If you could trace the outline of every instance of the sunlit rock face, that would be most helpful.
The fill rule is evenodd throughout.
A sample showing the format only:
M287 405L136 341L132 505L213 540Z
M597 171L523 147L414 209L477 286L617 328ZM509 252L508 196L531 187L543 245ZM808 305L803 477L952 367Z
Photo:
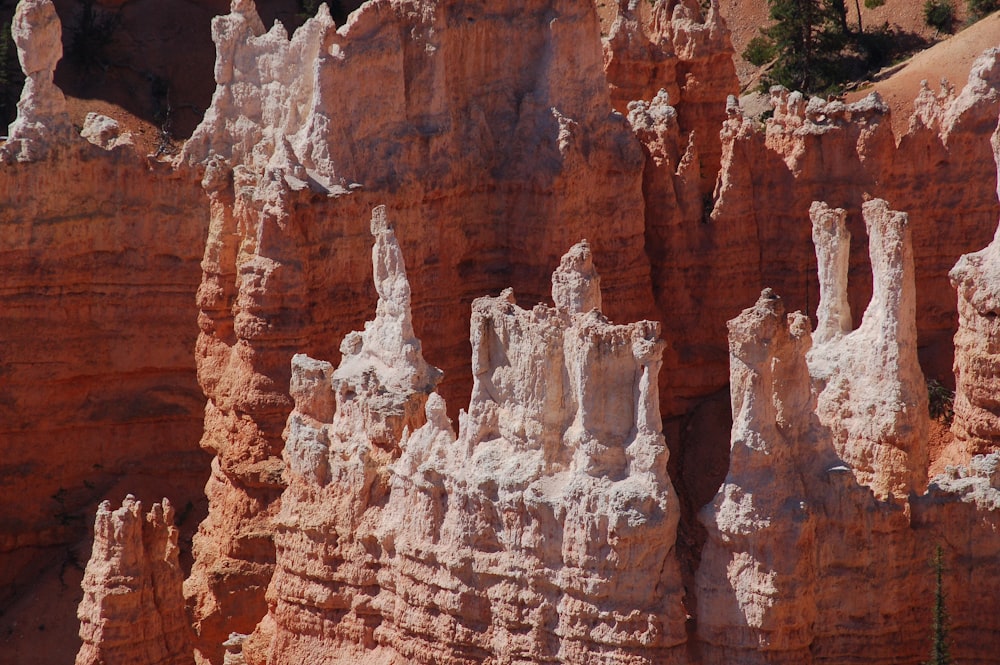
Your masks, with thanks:
M811 208L820 286L816 333L802 313L786 314L782 300L768 288L755 304L729 323L733 424L729 474L713 501L700 512L708 537L697 574L698 634L705 663L842 663L861 658L867 662L921 662L928 648L934 580L928 562L939 545L950 572L944 583L955 625L995 636L998 622L964 587L966 578L994 575L1000 540L997 530L997 453L973 458L970 463L927 481L928 410L926 390L916 359L913 271L907 216L877 199L864 203L875 291L858 328L853 329L847 298L846 244L851 241L844 224L845 211L817 202ZM972 640L954 645L975 662L996 662L996 657Z
M614 326L600 313L601 291L589 244L580 242L564 256L552 278L553 307L519 308L511 291L474 302L471 337L475 380L472 399L456 434L434 385L439 373L424 362L410 324L410 292L395 236L378 208L373 216L375 276L379 297L376 318L344 339L340 367L299 355L292 360L292 393L296 401L284 435L288 485L276 521L277 566L268 594L269 613L241 650L248 663L347 662L361 658L425 663L532 662L685 662L682 587L674 549L679 506L666 470L667 453L657 407L657 380L663 343L653 322Z
M130 494L118 509L112 510L109 502L102 503L97 512L92 552L83 581L84 596L78 610L82 646L76 657L76 665L124 665L134 663L148 663L152 665L190 665L194 660L182 591L183 574L178 559L178 530L174 525L175 511L167 499L153 505L146 515L141 503Z

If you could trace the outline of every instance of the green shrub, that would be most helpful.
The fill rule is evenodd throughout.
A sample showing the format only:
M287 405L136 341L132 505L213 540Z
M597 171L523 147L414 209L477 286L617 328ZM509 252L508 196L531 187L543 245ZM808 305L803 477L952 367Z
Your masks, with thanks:
M996 10L997 10L1000 5L1000 1L996 0L967 0L967 5L970 15L977 20L982 18Z
M870 9L874 9L880 7L884 5L886 0L864 0L864 4L866 8Z
M927 25L934 28L940 32L949 33L953 32L955 16L955 11L953 3L949 0L926 0L923 10L924 20Z
M756 66L761 66L773 60L777 54L776 47L772 40L762 35L758 35L751 39L744 50L742 54L743 59Z
M929 400L928 405L930 417L935 420L941 420L945 425L950 425L954 416L954 392L949 390L936 380L931 379L927 381L928 396Z

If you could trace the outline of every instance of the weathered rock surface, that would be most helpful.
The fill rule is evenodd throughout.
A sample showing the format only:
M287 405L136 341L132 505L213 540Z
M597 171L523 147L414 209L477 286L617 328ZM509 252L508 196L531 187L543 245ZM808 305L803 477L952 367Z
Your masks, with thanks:
M265 611L263 595L273 559L268 525L281 489L281 432L291 408L289 362L296 351L338 362L337 340L357 325L373 301L364 263L364 211L383 200L399 226L399 242L410 258L410 279L417 294L413 324L418 336L436 340L428 359L445 369L442 396L466 399L470 385L467 310L473 298L511 285L534 301L545 296L539 287L563 250L584 235L612 269L605 284L609 316L634 320L653 310L642 216L642 152L623 117L611 111L596 15L589 4L564 0L538 0L481 7L457 3L408 3L383 1L366 4L339 31L322 11L289 39L278 25L266 33L250 3L236 2L232 13L215 21L218 91L204 122L185 147L183 161L202 166L213 212L200 303L199 378L208 398L203 446L218 456L208 494L214 508L198 539L198 562L188 583L204 654L221 661L221 643L232 630L249 634Z
M83 515L91 512L123 475L132 475L140 499L151 502L168 481L182 511L189 502L199 504L205 477L206 456L197 447L205 401L195 379L194 348L197 310L190 298L199 281L198 263L207 219L195 184L146 164L126 148L107 152L79 139L42 161L0 168L0 275L5 321L0 330L0 439L4 443L0 471L6 494L0 506L0 586L10 592L24 565L41 561L47 552L78 541L87 534Z
M195 569L187 585L202 662L238 662L239 635L253 633L246 652L258 662L272 653L344 658L458 662L524 659L677 661L684 634L675 555L677 500L667 476L657 399L684 454L673 457L688 514L713 495L726 470L720 447L704 433L725 427L726 413L691 409L727 383L722 324L765 283L776 285L794 307L822 303L814 345L828 354L826 380L869 397L862 407L829 390L816 407L803 396L758 395L745 375L741 412L770 401L776 418L744 417L741 444L704 570L739 550L739 566L701 576L715 622L702 622L711 658L742 658L765 642L762 657L842 662L862 652L888 661L899 633L902 653L914 653L925 630L914 593L927 553L913 535L960 543L950 564L980 583L992 574L990 461L932 482L930 494L912 498L927 483L916 350L932 368L946 366L953 316L944 272L961 252L983 245L998 215L992 177L986 144L998 112L996 52L979 62L962 94L922 92L911 131L896 144L877 98L853 106L778 93L775 116L761 127L724 100L731 78L728 37L713 5L702 20L694 2L656 1L640 26L636 4L623 4L605 43L590 3L566 0L490 3L374 0L338 29L325 10L294 34L264 26L250 0L237 0L213 28L218 51L216 99L173 173L137 160L99 117L84 126L90 145L70 134L51 75L57 45L44 2L23 3L38 35L21 35L22 59L42 55L5 156L4 322L0 411L6 456L0 471L14 499L0 508L3 567L11 581L83 535L78 516L120 477L199 481L194 439L215 455ZM871 285L864 248L831 241L823 279L813 281L806 210L819 197L844 210L820 213L861 237L864 194L882 196L910 214L916 289L895 291L893 278L858 332L849 324ZM373 290L367 274L367 210L386 201L410 264L412 315L380 310L373 328L346 338L376 302L401 302L393 250L382 255ZM475 305L471 372L466 332L472 298L510 286L536 302L562 250L587 236L605 279L604 306L613 319L663 318L667 349L652 325L613 326L589 310L602 303L587 249L572 251L552 287L556 308L518 309L509 294ZM746 375L798 386L808 334L774 314L772 356ZM779 483L791 504L753 485L772 458L789 470ZM996 634L962 597L962 635ZM847 599L821 576L831 569L846 579L872 581ZM190 352L198 318L198 379L208 399L202 428ZM211 228L204 248L204 200L185 178L195 169L209 198ZM455 435L444 403L462 404L471 388L474 398ZM914 308L919 339L893 325ZM691 562L699 547L691 525L681 539ZM967 454L993 449L985 426ZM195 257L202 257L203 277L194 312ZM847 348L879 358L873 374ZM881 257L903 237L889 224ZM860 409L874 409L876 428L860 427ZM264 594L274 568L276 531L279 566L267 605ZM341 550L324 544L330 532L347 534ZM716 200L705 198L724 154ZM284 428L300 442L281 458ZM745 526L739 505L767 517ZM654 379L661 351L666 367L658 395ZM981 341L963 343L973 367ZM435 394L432 363L447 370ZM990 329L970 311L967 330ZM312 515L313 505L333 506L335 515ZM788 605L801 594L813 609ZM724 117L723 152L714 141Z
M949 274L951 280L958 293L959 326L955 338L955 386L953 431L962 453L967 456L989 452L1000 443L1000 404L998 400L997 344L1000 339L997 315L1000 310L1000 240L996 236L985 249L962 256ZM997 164L1000 171L1000 127L992 138Z
M835 233L827 235L817 228L828 227L830 211L814 205L813 225L821 278L830 304L821 299L818 319L825 330L833 327L827 321L831 314L841 320L834 337L819 341L809 355L809 369L818 394L816 412L822 425L829 430L836 453L851 467L859 484L870 488L880 501L892 496L900 499L925 490L929 462L927 446L929 421L927 387L917 356L916 297L912 247L907 213L890 210L886 202L876 198L863 204L873 276L873 294L859 327L853 331L842 326L850 320L846 302L848 287L843 257L849 250L843 243L851 240L843 224L842 210L837 216Z
M613 107L623 114L627 112L630 102L651 99L663 88L677 110L679 127L686 144L690 135L702 160L702 167L697 175L701 191L707 196L711 193L720 164L721 150L719 131L726 116L725 100L739 90L729 33L715 0L709 4L703 16L700 3L689 0L657 0L651 4L650 17L645 22L637 0L615 0L616 14L604 42L604 60Z
M9 126L7 142L0 148L0 160L25 162L42 159L53 147L67 143L73 131L66 108L65 98L53 81L56 65L63 53L61 24L51 0L21 0L17 6L11 26L11 35L16 45L18 58L26 78L18 105L17 119Z
M700 330L721 331L731 314L756 296L756 285L768 284L784 297L791 308L813 309L818 300L818 282L813 278L808 210L813 201L821 200L846 211L847 228L855 238L865 235L861 207L867 196L885 199L909 214L917 279L917 317L920 357L929 375L947 382L955 324L950 288L944 276L967 246L981 247L988 242L1000 211L992 185L996 179L990 148L982 138L993 132L1000 105L996 50L982 54L960 95L923 93L917 100L909 132L895 141L882 102L873 97L850 104L807 99L796 92L773 91L774 115L762 124L743 116L736 107L723 129L723 162L710 223L695 236L712 267L696 267L700 275L732 275L725 280L735 288L711 297L692 278L694 303L707 302L702 311L684 315L703 322ZM686 349L693 370L681 376L720 386L726 357L713 352L724 345L715 342ZM866 305L871 286L869 261L863 247L857 245L851 250L849 304L856 313ZM969 188L968 182L987 184ZM760 249L746 253L747 246Z
M366 658L384 662L450 663L505 662L684 662L685 633L679 569L673 551L679 507L666 470L667 450L661 432L656 389L662 346L655 323L613 326L600 314L601 291L588 244L578 244L563 258L552 279L554 307L518 308L510 291L474 302L472 328L474 387L468 413L463 412L456 437L441 397L432 391L436 372L421 359L419 342L408 335L409 292L397 242L377 209L373 217L375 275L380 296L375 320L345 339L340 367L299 355L293 361L292 392L297 404L286 427L287 488L276 523L277 567L268 593L269 613L242 649L248 663L340 663Z
M703 509L702 518L709 534L697 576L698 628L704 663L769 663L920 662L928 649L933 579L928 562L937 544L944 549L949 613L964 634L983 634L985 640L955 638L953 656L975 662L997 662L993 642L998 631L993 598L983 599L965 580L994 574L998 549L996 455L976 458L969 468L951 469L926 485L927 409L913 391L922 384L916 364L916 343L909 242L904 215L889 210L882 200L866 202L875 289L859 329L851 331L846 305L844 212L819 203L812 207L822 294L816 344L813 348L807 319L800 314L785 316L783 303L769 290L730 324L734 424L729 474L714 501ZM883 376L877 387L858 377Z
M22 64L29 78L10 138L0 149L6 155L0 168L0 291L4 311L0 334L0 478L4 499L0 503L0 604L5 608L1 652L8 662L39 663L60 643L63 663L77 649L75 611L79 599L68 580L82 572L88 520L102 499L125 493L119 482L127 475L137 497L150 503L169 491L182 513L182 543L189 540L202 511L206 456L197 447L204 405L191 352L196 336L196 309L190 297L199 282L199 265L207 219L198 186L163 164L150 164L125 148L104 150L77 137L65 119L62 95L52 84L52 70L61 53L60 29L50 2L24 1L19 6L14 28ZM45 648L36 647L41 636L50 639ZM45 636L35 631L38 625L49 626ZM58 601L45 597L57 588Z
M119 664L180 665L194 662L182 591L183 574L179 563L178 531L174 524L176 513L167 499L153 505L149 513L144 515L141 503L129 494L119 509L112 511L110 502L104 501L97 510L92 552L83 581L84 596L78 611L83 645L77 655L76 665L114 665Z

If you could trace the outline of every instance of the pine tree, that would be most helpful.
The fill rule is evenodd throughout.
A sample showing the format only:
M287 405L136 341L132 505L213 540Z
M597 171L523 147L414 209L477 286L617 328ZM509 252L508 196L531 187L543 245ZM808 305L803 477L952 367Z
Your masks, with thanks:
M950 641L949 636L950 622L945 603L945 596L943 588L944 563L942 546L938 545L932 563L932 567L935 573L936 583L936 588L932 622L932 636L931 659L924 665L952 665L953 661L950 654Z
M786 87L811 92L822 91L842 79L842 51L848 40L848 35L845 31L846 19L843 0L770 0L770 17L775 23L763 32L773 42L777 56L777 62L771 72L772 80Z

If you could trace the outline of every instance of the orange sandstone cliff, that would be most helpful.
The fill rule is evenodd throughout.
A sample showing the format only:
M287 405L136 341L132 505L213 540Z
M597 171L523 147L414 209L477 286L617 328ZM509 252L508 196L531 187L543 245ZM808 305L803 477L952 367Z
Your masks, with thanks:
M41 559L86 547L84 515L108 494L155 492L181 506L196 500L205 477L208 514L195 538L193 567L183 587L193 645L168 639L161 657L184 662L842 662L865 655L878 662L919 662L926 633L930 548L946 543L947 565L978 587L996 586L996 469L992 421L990 249L966 257L951 274L960 291L955 444L966 464L929 479L925 374L949 381L955 300L946 275L959 256L986 245L998 217L995 164L989 142L1000 108L997 50L983 54L962 91L921 92L906 136L893 137L888 109L875 95L850 105L775 89L773 117L759 122L737 103L729 33L715 4L618 2L604 38L594 5L583 0L477 3L422 0L371 0L338 26L325 8L294 32L265 26L251 0L236 0L213 24L216 90L209 110L174 164L139 159L112 120L94 115L76 132L51 74L59 57L58 24L48 0L22 0L14 30L28 82L2 155L4 284L4 463L3 547L12 598ZM101 510L85 597L83 651L145 649L143 639L99 639L95 625L123 626L137 606L98 602L134 562L150 559L135 537L118 541L131 554L111 558ZM994 663L997 627L968 590L949 589L962 658ZM817 314L816 334L803 314L785 320L783 303ZM726 325L764 286L774 287L752 310ZM375 234L374 281L368 271L370 232ZM730 382L734 427L721 394ZM850 316L869 303L857 331Z
M13 31L28 80L6 142L0 149L0 295L4 304L0 331L0 606L5 607L5 640L29 630L28 640L38 640L36 626L58 624L52 615L33 621L17 613L32 602L32 587L40 579L65 580L62 596L67 622L79 595L75 590L87 556L83 547L97 505L106 497L124 495L119 482L128 477L128 490L149 503L168 492L184 516L183 537L189 539L200 514L207 457L190 444L200 433L204 401L194 376L193 346L197 332L192 294L198 285L207 214L197 185L164 164L152 164L138 157L108 119L93 118L80 137L69 123L62 94L52 83L52 72L61 53L59 24L50 2L24 2L19 5ZM0 643L1 661L27 663L41 650ZM72 655L75 629L67 633L66 659Z

